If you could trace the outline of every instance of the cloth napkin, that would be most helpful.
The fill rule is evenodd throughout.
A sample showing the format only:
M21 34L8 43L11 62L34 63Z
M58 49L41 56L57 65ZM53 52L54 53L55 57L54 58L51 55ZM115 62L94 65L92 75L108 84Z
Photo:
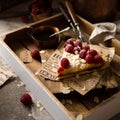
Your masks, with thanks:
M116 24L115 23L107 22L102 22L104 23L100 23L94 24L95 27L90 37L89 38L90 42L96 44L102 43L107 40L109 40L113 38L115 38L116 30Z

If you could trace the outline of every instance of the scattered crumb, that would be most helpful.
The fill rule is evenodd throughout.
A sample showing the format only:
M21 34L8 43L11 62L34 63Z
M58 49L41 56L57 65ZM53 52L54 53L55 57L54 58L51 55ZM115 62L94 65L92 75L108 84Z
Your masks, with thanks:
M70 104L71 106L72 104L72 100L68 99L66 99L66 103Z
M84 91L86 91L86 87L84 85L82 89Z
M38 100L36 103L36 107L39 108L41 107L41 104Z
M98 104L99 102L99 98L96 96L95 96L93 101Z
M61 92L64 94L68 94L72 91L68 89L67 89L65 89Z
M55 72L58 70L56 68L52 68L52 71Z
M45 50L41 50L40 53L40 54L44 54L45 52Z
M71 87L68 86L68 84L64 84L64 89L62 91L63 94L69 94L71 91Z
M47 61L44 59L42 59L42 63L45 63Z
M64 106L65 102L66 104L65 99L62 99L61 101Z
M29 113L28 116L31 117L32 115L33 114Z
M36 72L35 75L38 75L39 73L40 72Z
M43 105L41 108L40 106L40 112L44 109Z
M21 80L19 84L16 85L19 87L25 86L24 85L24 84Z
M76 120L83 120L83 116L84 115L80 114L76 117Z
M53 67L56 65L52 64Z

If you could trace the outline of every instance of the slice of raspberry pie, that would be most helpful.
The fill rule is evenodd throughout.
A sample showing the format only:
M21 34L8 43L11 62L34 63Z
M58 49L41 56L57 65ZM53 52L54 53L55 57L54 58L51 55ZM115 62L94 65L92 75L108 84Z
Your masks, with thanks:
M82 43L80 39L71 38L66 41L65 46L63 50L63 54L61 59L59 63L59 67L57 71L58 72L58 76L63 76L70 75L78 73L79 74L86 73L88 71L95 70L93 69L100 68L104 68L108 66L110 62L109 55L109 54L106 55L100 46L96 45L89 44L85 43Z

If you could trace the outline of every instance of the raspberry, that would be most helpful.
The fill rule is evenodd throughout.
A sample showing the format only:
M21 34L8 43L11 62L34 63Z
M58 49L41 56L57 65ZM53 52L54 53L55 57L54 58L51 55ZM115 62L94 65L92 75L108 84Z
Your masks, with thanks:
M66 46L67 44L71 44L73 47L74 44L72 40L70 39L69 38L66 42Z
M79 54L80 57L84 59L86 56L87 51L84 49L82 49Z
M28 16L22 16L21 18L22 22L27 23L29 22L29 20Z
M31 9L31 13L35 15L41 14L41 13L45 12L45 6L43 2L41 1L36 1L32 3Z
M70 64L68 59L66 58L62 58L60 63L63 68L68 68Z
M65 48L65 51L71 53L73 53L73 48L74 48L71 44L67 44Z
M85 45L81 48L84 49L87 51L90 50L90 49L89 45Z
M97 51L93 49L90 49L89 54L91 54L93 56L97 55Z
M76 54L78 54L80 52L80 48L78 47L74 47L73 49L73 53Z
M25 93L25 95L24 93L20 99L20 102L24 104L25 105L31 105L33 103L32 100L31 96L27 93Z
M60 73L65 69L63 67L59 67L57 71L59 73Z
M35 9L32 9L31 13L34 15L37 15L38 13L39 12Z
M82 48L82 43L78 38L74 43L74 44L75 47L80 46L78 47Z
M102 57L101 56L97 54L97 55L94 56L94 63L97 64L104 62L103 61Z
M35 59L40 61L41 63L41 58L40 54L38 50L34 50L31 52L31 56Z
M86 55L85 59L87 63L93 63L94 62L93 57L91 54L87 54L89 55Z

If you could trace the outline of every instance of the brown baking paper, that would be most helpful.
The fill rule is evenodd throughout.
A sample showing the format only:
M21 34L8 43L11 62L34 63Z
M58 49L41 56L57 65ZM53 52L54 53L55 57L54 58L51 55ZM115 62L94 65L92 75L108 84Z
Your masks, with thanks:
M50 57L45 64L43 64L39 71L38 71L36 75L41 76L46 79L48 79L49 83L48 81L49 84L47 84L47 80L45 81L46 85L48 85L50 89L54 87L55 84L57 84L58 83L58 85L62 86L62 90L61 87L57 87L56 89L58 88L59 90L55 90L55 94L56 92L56 91L64 93L64 86L65 84L69 85L67 87L73 88L69 90L71 91L72 89L75 90L81 94L84 95L91 90L95 88L98 84L100 80L102 72L101 73L94 69L93 71L86 71L82 73L79 74L79 73L66 76L64 76L60 78L58 78L58 75L57 70L59 66L59 62L62 56L63 50L63 48L65 44L63 42L58 48ZM101 50L101 51L105 53L105 55L108 55L110 59L108 60L111 61L114 55L114 53L115 49L113 47L109 48L97 46L95 45L94 47ZM102 68L102 71L104 71L104 68ZM100 71L99 69L98 71ZM54 81L55 83L54 85ZM60 82L60 85L59 83Z
M75 75L77 76L75 77L68 78L63 80L63 84L64 82L68 83L69 86L79 93L83 95L84 95L88 92L94 88L95 88L95 87L98 83L100 79L100 75L96 70L95 72L84 74L79 76Z
M31 51L30 51L26 49L24 51L23 49L20 53L20 59L25 63L31 63L32 61Z

